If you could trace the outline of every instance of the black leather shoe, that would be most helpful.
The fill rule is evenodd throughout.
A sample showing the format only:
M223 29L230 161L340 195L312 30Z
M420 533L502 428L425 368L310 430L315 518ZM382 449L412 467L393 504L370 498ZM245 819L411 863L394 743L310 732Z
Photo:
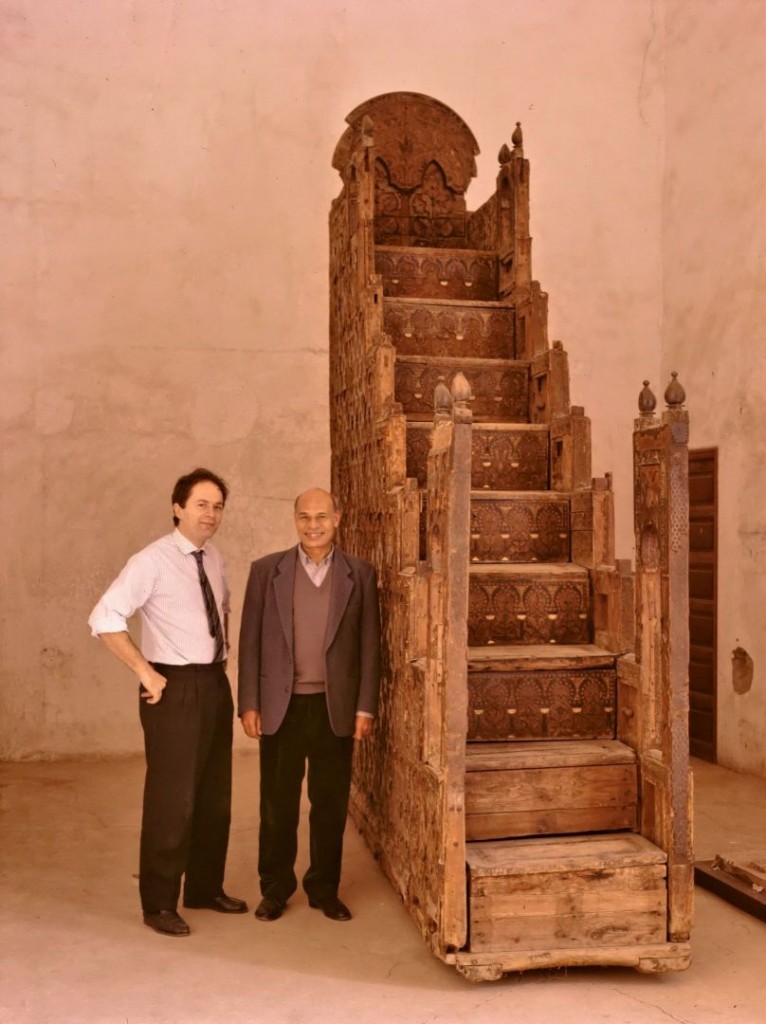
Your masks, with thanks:
M188 925L180 916L176 911L166 910L155 912L144 912L143 919L145 924L157 932L161 934L177 937L186 936L190 935L190 929Z
M247 903L243 900L228 896L224 893L221 894L208 901L198 902L184 901L184 907L190 909L210 909L221 913L230 914L239 914L246 913L248 909Z
M315 900L309 899L309 905L313 908L322 910L325 916L333 920L340 921L347 921L352 919L352 914L346 905L336 896L332 896L319 900Z
M286 905L282 902L273 898L264 897L260 902L254 913L256 918L263 921L272 921L278 919L282 914Z

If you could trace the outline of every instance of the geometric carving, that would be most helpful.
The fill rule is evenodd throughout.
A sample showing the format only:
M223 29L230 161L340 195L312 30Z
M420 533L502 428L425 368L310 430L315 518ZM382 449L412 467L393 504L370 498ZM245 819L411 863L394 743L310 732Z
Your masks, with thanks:
M569 500L526 497L504 498L488 498L476 496L471 500L471 562L557 562L569 560L570 543Z
M616 673L614 669L585 670L469 673L468 741L496 741L550 739L605 739L614 737Z
M471 487L477 490L486 489L508 491L540 491L548 488L547 430L532 427L507 429L493 429L474 427L472 434L472 458ZM421 489L427 485L427 462L431 433L427 423L408 422L406 434L406 475L417 479Z
M375 258L376 273L382 275L385 297L410 297L443 299L497 300L497 257L495 253L458 250L396 247L392 248L376 247Z
M514 346L514 311L508 306L473 306L445 301L384 298L384 329L399 354L416 355L493 358L513 358Z
M473 433L472 450L472 488L500 491L533 490L539 491L547 490L549 485L548 444L548 431L544 428L531 426L524 428L502 429L475 428Z
M588 571L566 573L563 580L552 574L547 578L538 574L531 576L520 573L500 573L489 570L478 572L472 569L469 590L468 643L472 646L503 644L578 644L590 642L589 612L590 608Z
M375 162L375 219L374 236L376 244L405 246L420 245L432 247L457 247L466 245L466 216L464 196L448 187L442 167L435 161L429 162L423 171L423 178L414 190L402 190L392 183L389 168L379 156Z
M408 418L433 420L434 402L434 389L439 382L449 385L456 372L463 372L469 381L473 396L469 403L475 422L486 421L519 423L528 422L529 389L529 373L527 365L495 360L488 361L455 359L419 356L398 356L395 365L395 396Z

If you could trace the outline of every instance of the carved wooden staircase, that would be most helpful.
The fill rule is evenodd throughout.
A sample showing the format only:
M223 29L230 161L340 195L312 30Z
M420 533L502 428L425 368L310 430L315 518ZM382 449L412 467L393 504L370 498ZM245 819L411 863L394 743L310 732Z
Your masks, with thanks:
M334 158L345 184L331 215L332 261L331 364L333 484L345 513L343 544L379 566L386 637L382 709L374 743L358 751L352 813L436 954L477 981L528 967L627 963L649 972L687 967L691 885L687 751L685 747L683 633L684 594L682 544L669 551L670 520L682 532L685 495L683 394L669 391L670 410L658 421L646 388L636 432L639 646L635 650L633 580L628 563L614 560L611 481L591 479L589 423L582 409L570 405L566 355L560 343L548 346L546 297L532 279L528 213L529 170L518 125L512 149L502 147L496 193L479 211L466 213L463 194L472 174L476 141L456 114L427 97L404 93L378 97L352 112Z

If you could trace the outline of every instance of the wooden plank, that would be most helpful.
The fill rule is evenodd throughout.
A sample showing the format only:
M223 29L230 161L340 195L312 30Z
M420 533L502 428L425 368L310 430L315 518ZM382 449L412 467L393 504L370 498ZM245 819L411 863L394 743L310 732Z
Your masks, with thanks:
M471 647L468 651L468 670L478 672L518 670L519 671L598 668L610 668L616 665L616 655L592 644L561 644L553 648L544 644L523 646L497 645L490 647Z
M468 772L495 771L505 769L534 769L538 768L598 765L631 764L636 763L636 754L631 748L615 740L564 740L560 741L529 741L522 744L511 742L494 742L468 745L466 753L466 768Z
M589 832L618 831L636 827L637 815L636 802L614 807L596 806L578 809L570 808L552 808L541 810L510 811L486 813L474 812L467 796L466 822L465 827L467 840L472 841L532 836Z
M455 965L458 971L471 981L497 980L505 973L565 967L612 966L617 967L633 967L643 973L663 973L688 969L691 963L691 951L688 943L643 943L627 947L599 943L587 948L562 948L554 950L507 950L482 953L461 951L455 955Z
M472 908L469 948L473 951L503 950L507 948L550 949L574 946L592 946L598 943L613 945L629 945L662 941L666 934L665 892L653 894L652 905L644 895L642 907L612 907L617 905L614 895L610 895L610 909L592 913L564 912L543 916L526 917L517 915L499 916L492 900L485 906L480 905Z
M486 814L496 812L561 811L603 807L635 807L637 786L635 765L601 765L485 772L468 772L466 776L466 813Z
M553 893L579 894L592 890L594 883L594 872L581 867L577 870L554 872L548 870L532 874L525 874L497 876L476 876L471 879L471 896L498 896L512 894ZM666 868L663 863L641 865L598 870L596 880L601 892L664 889L666 882Z
M596 871L667 862L664 851L639 834L625 832L606 836L575 836L535 838L467 844L466 858L471 876L486 875L532 874L547 871L587 870Z

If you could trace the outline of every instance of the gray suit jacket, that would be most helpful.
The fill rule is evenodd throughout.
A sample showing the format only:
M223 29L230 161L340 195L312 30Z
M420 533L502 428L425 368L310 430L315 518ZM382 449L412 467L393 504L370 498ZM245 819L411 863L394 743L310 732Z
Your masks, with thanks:
M291 699L294 673L293 652L293 593L298 551L296 547L268 555L252 563L244 600L239 645L238 712L240 716L247 710L260 710L263 734L272 735L280 727ZM379 685L380 627L376 572L370 564L343 552L335 547L330 604L325 642L326 696L331 726L337 736L353 735L357 712L377 713Z

